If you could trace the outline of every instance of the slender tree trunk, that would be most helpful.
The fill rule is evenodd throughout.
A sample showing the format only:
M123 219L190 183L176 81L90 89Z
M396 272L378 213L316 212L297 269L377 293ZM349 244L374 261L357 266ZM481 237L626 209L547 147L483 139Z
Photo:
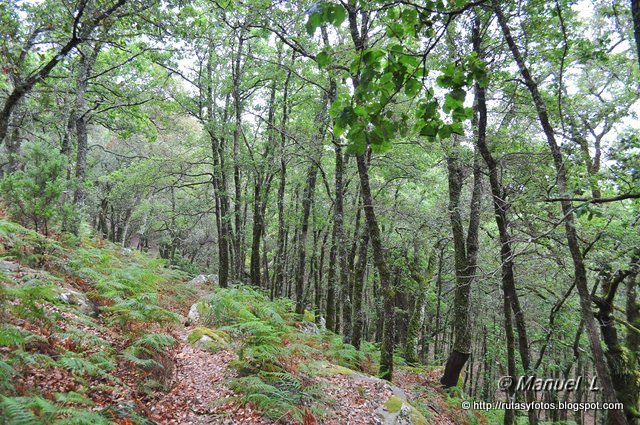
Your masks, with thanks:
M367 266L367 257L369 242L369 232L366 227L362 229L362 234L360 240L358 256L354 268L352 280L352 300L351 321L353 325L351 344L359 350L361 346L365 316L363 306L363 301L364 279Z
M634 36L636 45L636 49L637 57L639 65L640 65L640 0L631 0L632 18L633 18Z
M273 174L270 173L269 168L272 153L276 142L275 131L275 106L276 82L275 79L272 83L270 96L268 118L268 134L266 147L261 159L261 165L256 167L256 173L254 185L254 197L253 220L252 238L250 262L250 280L253 285L261 286L260 265L260 244L264 231L264 217L268 195Z
M309 225L309 220L310 212L313 204L318 168L314 160L308 169L305 188L303 193L302 206L302 220L300 230L298 237L298 263L296 273L295 293L296 297L296 313L303 314L305 307L305 275L306 253L306 242Z
M513 256L511 245L511 236L508 229L509 223L507 215L510 205L506 199L506 194L499 180L498 166L487 146L486 141L487 118L486 89L476 82L475 87L475 105L476 113L474 119L474 125L477 129L476 144L489 170L489 179L491 190L496 224L499 232L502 284L505 299L509 300L514 316L518 338L518 347L522 366L526 374L534 374L531 370L531 359L525 317L521 307L515 283ZM474 50L481 59L484 55L481 48L480 29L480 20L476 18L473 33L473 40ZM535 409L528 409L529 425L537 425L537 414ZM536 399L532 391L526 391L527 402L532 402Z
M476 270L476 261L478 246L478 234L480 214L480 200L482 192L481 177L481 172L477 153L474 157L474 179L469 221L466 242L460 209L460 200L463 184L463 169L455 151L461 148L459 141L454 135L454 152L447 157L449 189L449 212L453 236L456 276L456 287L454 295L454 342L445 366L444 373L440 380L441 384L446 388L458 385L460 374L471 353L471 335L470 304L471 288Z
M356 156L364 211L372 249L373 259L379 274L383 299L382 324L382 340L380 366L379 374L381 378L388 380L392 380L393 370L393 364L394 340L395 332L394 328L395 290L392 284L390 275L384 255L384 251L378 223L374 208L373 199L371 192L366 158L364 154Z
M261 286L260 265L260 243L263 230L262 205L262 191L261 176L256 176L256 181L254 185L254 197L253 220L252 238L250 264L250 281L252 285Z
M274 273L271 294L272 299L276 296L282 294L283 287L284 267L286 251L285 242L286 244L286 232L284 218L284 198L286 186L286 128L288 117L288 110L287 106L288 98L288 90L291 77L291 71L288 71L283 88L282 113L282 117L280 135L281 141L279 153L280 157L279 184L277 196L278 222L278 239L276 253Z
M74 203L77 209L83 209L85 195L85 182L87 161L88 141L88 131L87 127L88 115L88 109L86 103L86 93L88 84L88 80L96 61L102 44L97 43L91 51L80 50L80 57L78 73L76 81L75 123L77 143L77 152L75 174L77 184L74 196ZM73 226L73 231L77 234L80 222L76 221Z
M215 131L213 84L213 46L210 44L206 69L207 88L206 86L207 110L207 121L205 127L207 130L210 138L213 163L213 183L216 218L216 224L218 235L218 258L219 266L218 270L220 287L225 289L228 285L229 273L229 235L228 212L228 201L226 187L226 180L224 176L224 138L219 138Z
M232 94L234 107L235 123L233 134L233 176L235 193L234 208L235 236L233 240L234 264L233 275L237 281L244 278L244 257L243 247L242 204L242 198L239 151L242 121L241 119L242 107L240 88L243 67L241 58L244 40L242 32L238 37L238 45L233 70L233 81Z
M605 402L613 403L617 401L617 397L599 340L597 327L591 306L591 299L589 291L586 270L577 234L574 214L572 205L570 201L564 200L560 203L564 217L565 232L574 267L574 277L580 300L581 314L591 349L597 373L602 389L602 394ZM506 41L517 64L521 75L530 93L551 152L556 172L556 179L560 197L567 198L569 194L567 173L562 152L556 141L554 131L548 116L546 105L530 72L512 36L507 20L502 11L498 2L494 0L493 6ZM613 424L622 425L628 422L620 410L608 410L609 416Z
M416 365L419 363L418 352L418 342L419 332L423 322L424 313L427 296L427 292L435 270L435 249L430 252L428 262L426 273L423 277L416 268L411 270L411 277L416 282L418 289L418 293L414 304L413 313L410 318L407 331L407 335L404 347L405 359L409 365Z

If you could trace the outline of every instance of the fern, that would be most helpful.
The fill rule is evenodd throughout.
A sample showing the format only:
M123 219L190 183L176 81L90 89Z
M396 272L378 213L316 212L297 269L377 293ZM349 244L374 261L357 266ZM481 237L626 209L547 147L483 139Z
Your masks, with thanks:
M75 376L111 376L107 373L115 368L115 362L102 353L96 353L86 358L79 354L71 352L66 352L57 360L56 364L61 367L70 371Z
M172 336L165 334L146 334L140 338L132 345L123 351L122 356L123 358L144 369L150 369L155 367L164 368L164 366L155 359L157 355L163 353L168 349L175 345L176 341Z
M10 397L0 396L0 417L4 418L3 423L10 425L32 425L40 422L31 409L31 398L21 397Z
M8 347L12 347L23 346L28 340L29 333L13 325L7 324L2 324L0 327L0 346Z
M135 352L136 351L129 348L128 347L121 355L122 358L129 361L135 365L144 369L149 369L153 367L160 367L161 365L155 360L151 358L147 359L139 357L140 354Z
M55 420L54 425L108 425L113 423L98 412L82 409L71 408L69 409L62 409L61 412L65 417Z
M171 335L165 334L146 334L138 339L135 344L140 347L144 347L151 350L158 351L162 351L172 347L176 344L176 340Z

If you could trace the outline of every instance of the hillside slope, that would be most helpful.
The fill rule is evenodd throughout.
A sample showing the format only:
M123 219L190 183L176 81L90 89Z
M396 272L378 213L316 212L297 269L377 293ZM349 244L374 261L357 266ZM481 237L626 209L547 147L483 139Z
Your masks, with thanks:
M412 423L419 424L465 424L477 419L458 410L457 403L436 388L435 379L423 370L400 369L394 386L371 376L377 368L377 348L367 343L359 352L336 335L318 328L313 322L313 315L295 316L290 300L271 301L257 289L240 285L225 289L216 288L213 282L206 279L189 280L188 276L147 255L88 238L72 244L56 236L48 238L0 218L0 296L2 323L0 330L0 424L233 424L237 423L372 424Z

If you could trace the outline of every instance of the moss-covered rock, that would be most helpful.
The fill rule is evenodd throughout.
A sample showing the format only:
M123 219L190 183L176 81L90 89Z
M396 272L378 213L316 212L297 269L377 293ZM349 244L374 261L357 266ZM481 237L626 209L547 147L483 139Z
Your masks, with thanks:
M384 406L386 410L392 413L396 413L400 411L404 403L403 402L400 398L396 396L393 396L386 401L388 402L385 402Z
M388 425L428 425L429 423L425 417L414 407L405 400L396 395L394 395L385 402L382 408L377 411L378 414L381 419L383 424Z
M327 373L330 375L341 375L350 376L354 374L355 372L354 370L338 365L333 365L327 369Z
M220 330L215 330L204 327L197 327L188 335L187 340L188 342L198 348L212 352L217 352L226 347L231 342L231 338L228 333Z
M211 306L207 303L203 301L198 301L192 305L189 311L188 315L187 324L196 324L201 322L203 318L207 317L211 311Z

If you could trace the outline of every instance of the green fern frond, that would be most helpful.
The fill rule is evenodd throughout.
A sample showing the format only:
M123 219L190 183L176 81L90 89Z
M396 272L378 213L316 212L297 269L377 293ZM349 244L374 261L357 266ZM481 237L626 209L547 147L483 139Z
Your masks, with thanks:
M23 397L10 397L0 396L0 416L4 418L4 423L12 425L32 425L41 423L31 409L31 398Z

